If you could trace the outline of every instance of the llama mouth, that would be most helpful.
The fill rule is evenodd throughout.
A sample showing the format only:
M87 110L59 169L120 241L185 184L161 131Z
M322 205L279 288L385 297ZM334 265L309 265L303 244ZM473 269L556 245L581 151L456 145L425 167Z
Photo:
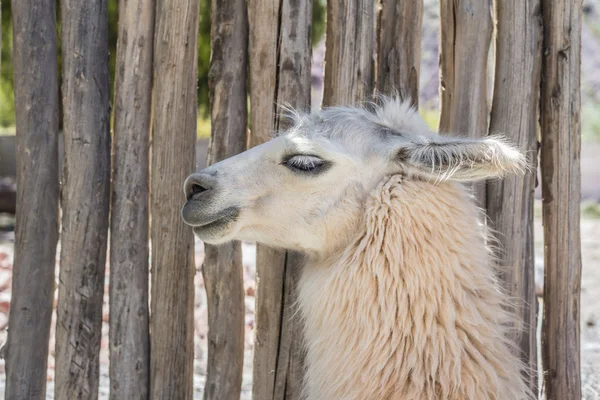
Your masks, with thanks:
M212 198L204 196L206 192L199 195L203 197L201 200L195 197L190 198L186 203L181 210L181 217L186 224L195 227L201 227L210 225L222 219L236 219L240 212L239 207L235 206L224 208L216 212L214 210L214 202Z
M237 217L229 216L224 216L213 221L202 225L193 226L193 230L196 231L196 230L203 231L210 230L218 227L224 225L228 224L235 221Z
M230 207L210 216L201 216L198 212L194 212L193 205L188 203L184 208L183 212L184 220L187 224L192 226L195 235L204 240L213 237L237 220L241 210L237 207Z

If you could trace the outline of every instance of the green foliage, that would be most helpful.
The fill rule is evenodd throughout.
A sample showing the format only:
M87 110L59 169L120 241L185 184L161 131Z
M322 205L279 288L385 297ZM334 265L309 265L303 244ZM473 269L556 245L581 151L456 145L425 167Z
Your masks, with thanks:
M13 82L12 47L12 33L10 0L3 0L2 5L2 48L0 72L0 127L8 127L15 125ZM208 77L211 51L210 46L210 28L211 0L200 0L198 48L198 104L200 117L204 120L208 117L209 105L209 94ZM118 0L108 0L108 21L109 61L111 100L114 95L114 81L116 66L116 51L118 32ZM313 44L315 45L322 39L325 29L325 0L313 0L313 17L312 30ZM59 2L57 2L57 24L59 41L58 46L58 58L59 74L62 68L61 55L60 30L60 13ZM206 124L202 122L202 132L206 133L207 129Z
M323 36L325 32L325 20L326 0L313 0L312 31L312 41L313 47L319 43Z
M108 22L109 59L110 92L111 103L114 96L114 82L116 67L116 51L118 35L118 0L108 0L107 6Z
M436 109L432 109L421 107L419 109L419 113L424 120L428 126L432 131L437 132L439 124L440 116L440 112Z
M583 142L600 142L600 110L598 107L597 103L589 102L582 106L581 115L581 122L582 138Z
M582 217L590 219L600 219L600 205L597 201L589 200L587 201L582 202L581 207L581 213Z
M209 108L209 93L208 78L211 50L211 39L210 35L211 23L211 0L200 0L198 45L198 98L199 114L204 118L208 118Z
M10 1L4 0L1 5L1 19L2 39L0 61L0 127L14 126L15 122L14 93L13 88L12 50L12 28L10 8Z

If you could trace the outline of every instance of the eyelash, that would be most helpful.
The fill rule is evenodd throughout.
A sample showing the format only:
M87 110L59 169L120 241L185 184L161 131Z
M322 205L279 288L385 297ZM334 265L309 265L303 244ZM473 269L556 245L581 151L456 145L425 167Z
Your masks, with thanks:
M301 172L306 173L316 172L324 166L326 162L319 158L315 156L305 155L295 155L286 159L282 164L293 170Z

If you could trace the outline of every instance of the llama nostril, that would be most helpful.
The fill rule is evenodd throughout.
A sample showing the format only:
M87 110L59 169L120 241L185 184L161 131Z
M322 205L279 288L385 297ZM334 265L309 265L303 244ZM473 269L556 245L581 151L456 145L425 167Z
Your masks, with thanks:
M208 190L208 189L204 187L199 184L192 184L189 191L188 192L187 200L189 201L191 198L197 194L202 193Z
M186 180L184 187L185 194L188 201L196 195L212 189L214 185L213 178L207 174L197 173L189 176Z
M192 188L192 195L194 195L200 193L201 193L207 190L207 189L197 184L193 184L191 190Z

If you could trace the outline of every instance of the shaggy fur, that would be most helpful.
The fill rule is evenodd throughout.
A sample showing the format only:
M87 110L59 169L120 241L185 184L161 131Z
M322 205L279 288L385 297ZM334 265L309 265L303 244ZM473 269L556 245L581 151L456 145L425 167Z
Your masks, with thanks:
M200 239L213 245L232 240L248 240L305 253L308 260L299 285L299 310L304 318L307 356L305 388L308 400L438 400L520 400L532 398L521 377L523 369L507 337L510 323L499 286L495 281L494 261L486 244L487 234L481 223L483 217L460 182L500 177L525 167L522 154L499 137L461 138L433 134L409 104L386 98L381 106L330 108L314 115L293 114L294 127L268 142L190 176L184 185L188 201L181 214Z
M491 255L485 245L486 233L478 218L479 212L460 184L446 183L435 185L419 181L405 181L399 176L392 176L380 184L366 202L364 220L357 236L342 253L323 260L314 260L306 266L299 287L299 306L304 319L307 350L306 396L310 399L426 399L487 400L528 399L532 397L521 379L522 366L513 353L504 329L509 317L502 307L503 297L496 283Z

